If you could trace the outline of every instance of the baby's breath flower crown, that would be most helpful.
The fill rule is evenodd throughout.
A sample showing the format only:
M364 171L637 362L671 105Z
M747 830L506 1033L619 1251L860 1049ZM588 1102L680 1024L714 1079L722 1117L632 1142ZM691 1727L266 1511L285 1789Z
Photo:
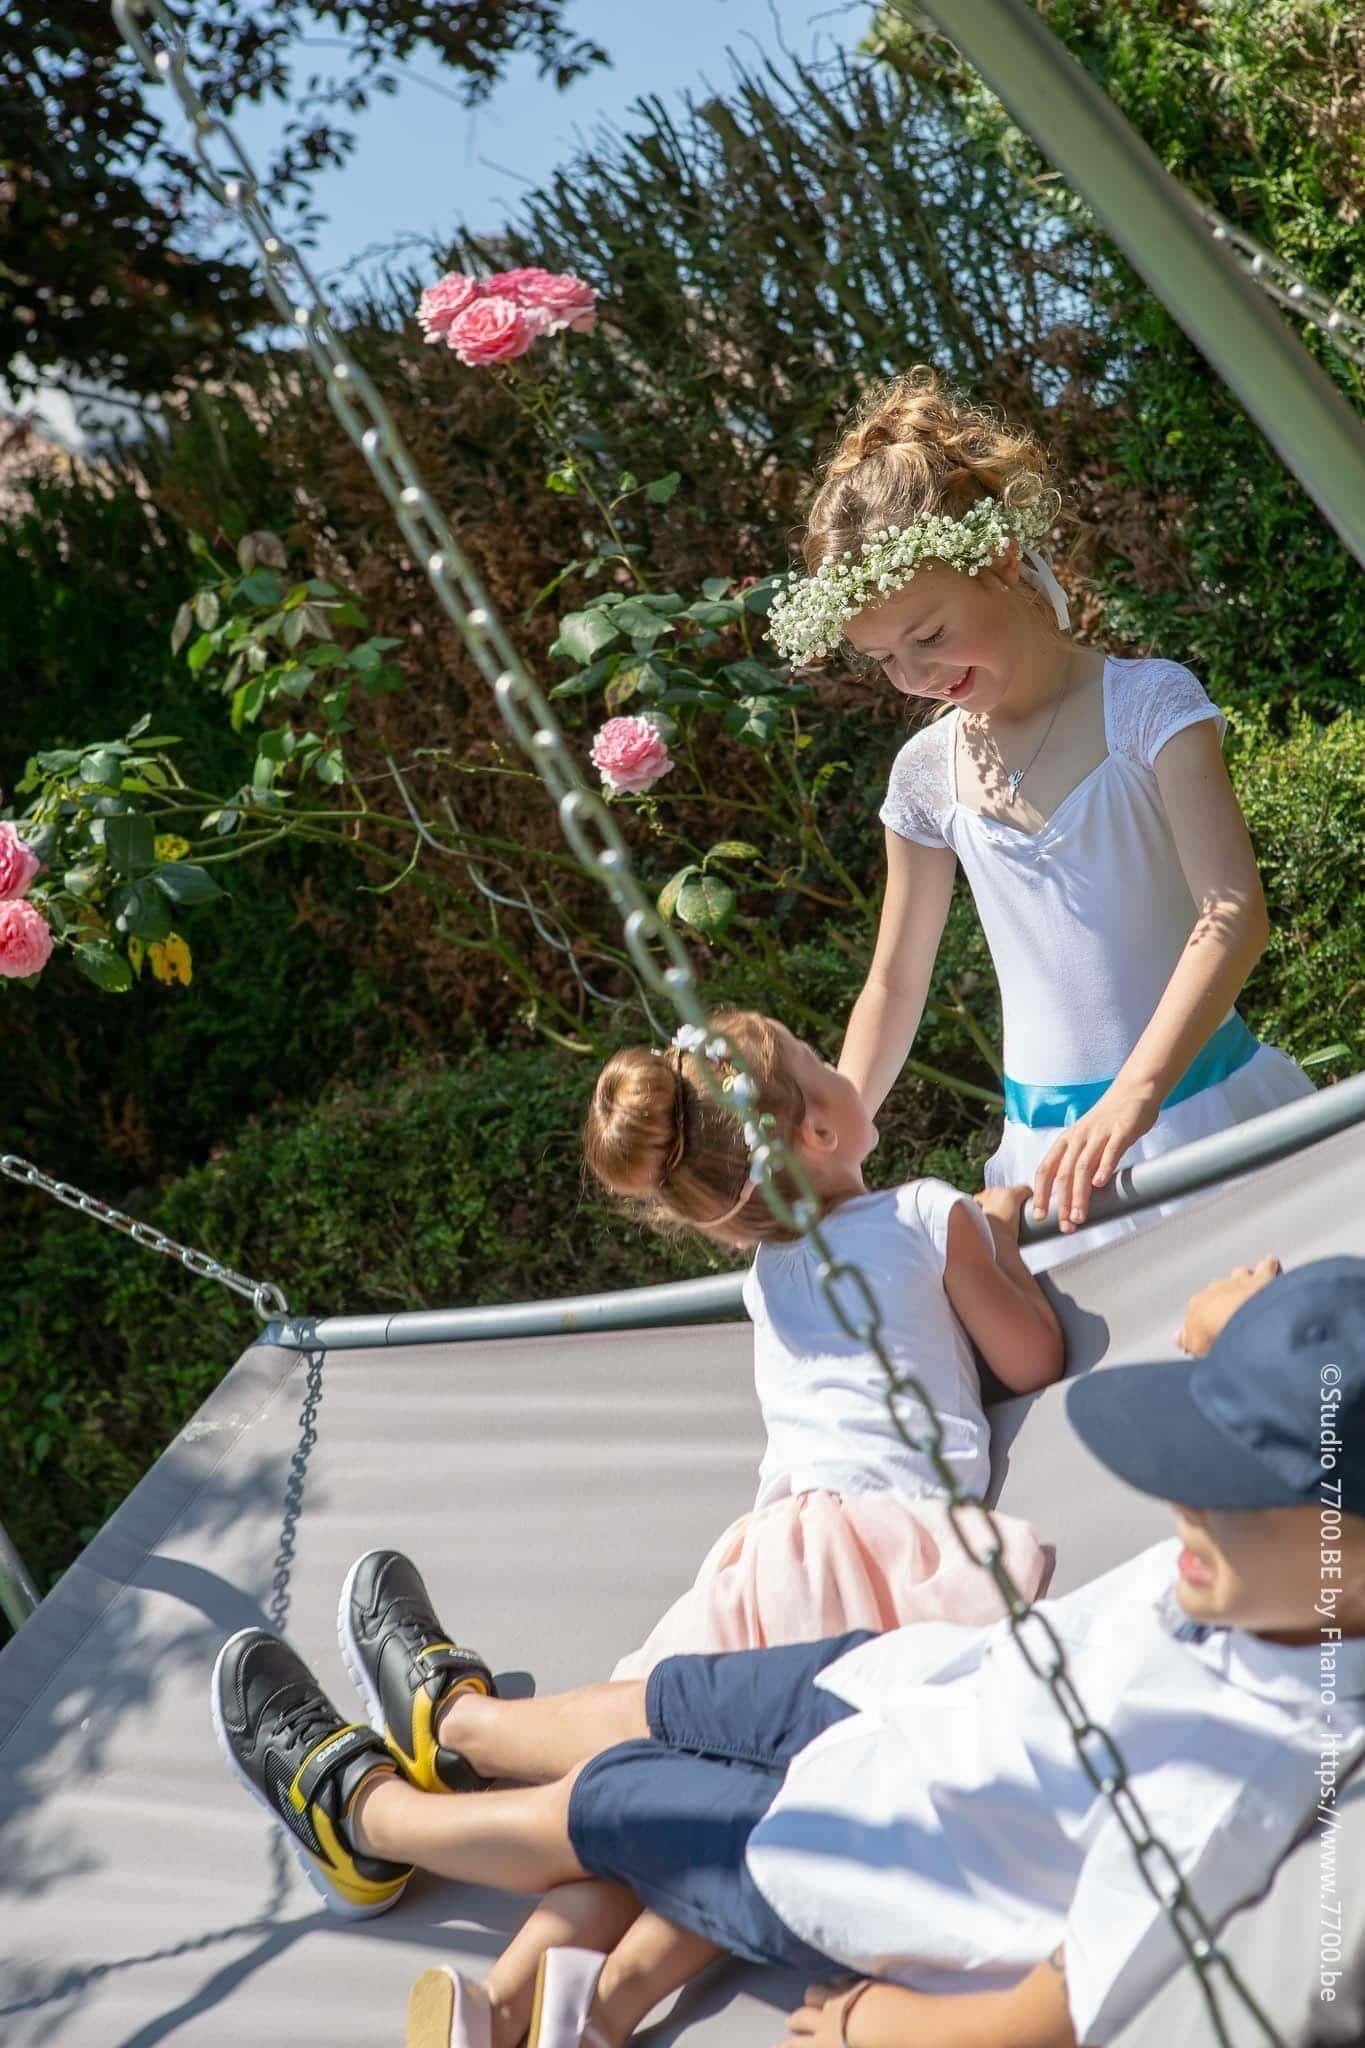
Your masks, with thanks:
M998 559L1016 538L1023 548L1038 539L1050 524L1045 507L1035 505L1009 506L994 498L984 498L960 516L934 515L904 527L889 525L872 533L855 560L852 549L829 559L810 577L793 571L771 607L767 637L785 659L801 666L824 658L839 644L847 621L907 583L924 562L942 564L972 576Z

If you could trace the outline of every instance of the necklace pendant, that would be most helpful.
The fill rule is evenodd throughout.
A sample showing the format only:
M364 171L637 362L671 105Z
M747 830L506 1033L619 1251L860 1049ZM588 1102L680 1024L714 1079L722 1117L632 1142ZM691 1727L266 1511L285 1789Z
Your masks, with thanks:
M1022 781L1024 771L1019 770L1010 772L1007 777L1007 784L1009 800L1013 802L1017 799L1019 787Z

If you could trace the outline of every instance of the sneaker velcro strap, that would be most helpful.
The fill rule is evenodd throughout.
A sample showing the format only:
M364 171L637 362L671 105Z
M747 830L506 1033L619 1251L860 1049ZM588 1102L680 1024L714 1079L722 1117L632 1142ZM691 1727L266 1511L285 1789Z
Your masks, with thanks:
M430 1675L455 1681L462 1679L477 1679L491 1690L493 1677L478 1654L455 1645L424 1648L420 1653L419 1661Z
M324 1783L362 1754L370 1754L376 1763L393 1765L393 1757L382 1739L365 1724L348 1724L330 1735L309 1754L297 1776L298 1792L305 1802L311 1801Z

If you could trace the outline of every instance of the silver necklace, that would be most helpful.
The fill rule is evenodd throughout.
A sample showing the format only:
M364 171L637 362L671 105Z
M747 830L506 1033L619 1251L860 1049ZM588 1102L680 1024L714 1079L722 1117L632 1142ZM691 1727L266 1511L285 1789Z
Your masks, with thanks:
M1022 768L1007 772L1006 783L1010 803L1016 801L1021 783L1038 758L1050 735L1063 702L1070 689L1070 677L1055 703L1052 715L1038 743L1028 761Z

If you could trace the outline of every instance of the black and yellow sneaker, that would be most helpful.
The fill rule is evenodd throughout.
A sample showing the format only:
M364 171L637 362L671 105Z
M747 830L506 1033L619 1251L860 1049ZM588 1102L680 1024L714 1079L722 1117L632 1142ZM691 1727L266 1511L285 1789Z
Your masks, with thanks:
M438 1621L424 1583L412 1561L394 1550L366 1552L350 1569L343 1586L338 1609L338 1635L345 1664L369 1712L372 1728L382 1733L411 1781L428 1792L482 1790L487 1782L457 1752L441 1747L434 1736L438 1713L452 1692L467 1688L492 1696L497 1693L492 1674L477 1654L454 1643Z
M381 1739L365 1725L343 1720L308 1670L285 1642L261 1629L248 1628L231 1637L219 1653L213 1673L212 1706L217 1737L230 1765L281 1826L311 1883L333 1911L346 1918L371 1917L395 1905L411 1875L411 1867L361 1855L350 1845L345 1824L362 1784L375 1770L394 1771L394 1759Z

